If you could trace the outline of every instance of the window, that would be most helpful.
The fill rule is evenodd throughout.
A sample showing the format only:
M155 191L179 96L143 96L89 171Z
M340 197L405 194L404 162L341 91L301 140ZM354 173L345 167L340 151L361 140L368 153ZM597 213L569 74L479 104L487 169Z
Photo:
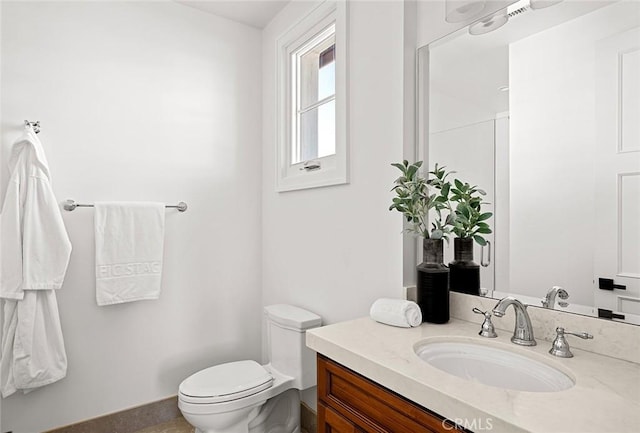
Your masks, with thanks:
M324 2L278 40L279 63L278 74L279 85L278 114L279 118L277 172L277 191L284 191L347 183L346 102L346 52L345 33L346 3Z
M335 24L331 26L298 51L292 54L291 63L293 68L292 75L294 79L291 84L292 102L292 129L291 162L295 164L335 154Z

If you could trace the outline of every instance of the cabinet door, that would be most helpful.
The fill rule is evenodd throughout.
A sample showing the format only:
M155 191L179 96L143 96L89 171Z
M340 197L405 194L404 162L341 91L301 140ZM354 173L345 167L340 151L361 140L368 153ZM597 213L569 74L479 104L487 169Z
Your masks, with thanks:
M321 402L318 402L318 433L357 433L358 431L352 423L330 408Z
M320 414L320 404L325 414L330 410L356 430L343 430L350 431L372 433L447 433L464 431L457 428L453 423L402 397L374 382L319 354L317 365L318 369L319 433L326 433L340 430L324 430L323 418Z

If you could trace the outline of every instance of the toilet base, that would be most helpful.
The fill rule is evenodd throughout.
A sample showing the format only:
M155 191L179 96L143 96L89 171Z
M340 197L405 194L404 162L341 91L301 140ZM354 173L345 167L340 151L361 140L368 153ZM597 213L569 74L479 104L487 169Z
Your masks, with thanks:
M299 391L296 389L290 389L268 400L262 405L258 407L243 409L237 412L244 412L242 421L233 424L222 429L211 427L213 418L209 419L209 417L218 417L222 414L201 414L195 417L184 414L187 421L196 427L195 433L300 433L300 404ZM195 425L202 423L200 426Z
M300 392L296 389L290 389L267 401L260 409L259 414L249 422L248 433L300 433Z
M233 411L220 413L210 414L202 413L196 414L183 412L184 419L196 428L196 433L248 433L248 421L254 414L259 412L259 406L254 406Z

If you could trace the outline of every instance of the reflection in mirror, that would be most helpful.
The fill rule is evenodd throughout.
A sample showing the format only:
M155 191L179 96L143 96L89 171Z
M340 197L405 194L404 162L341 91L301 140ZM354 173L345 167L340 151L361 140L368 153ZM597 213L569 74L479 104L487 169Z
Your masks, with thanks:
M490 266L482 268L481 283L488 296L499 298L511 293L530 305L549 308L640 324L640 1L569 1L533 8L529 0L521 0L503 11L509 22L493 31L473 35L474 24L418 50L422 98L428 105L420 108L421 141L430 170L437 163L457 171L460 176L484 188L494 216ZM453 255L448 246L445 262ZM482 256L478 248L474 257Z

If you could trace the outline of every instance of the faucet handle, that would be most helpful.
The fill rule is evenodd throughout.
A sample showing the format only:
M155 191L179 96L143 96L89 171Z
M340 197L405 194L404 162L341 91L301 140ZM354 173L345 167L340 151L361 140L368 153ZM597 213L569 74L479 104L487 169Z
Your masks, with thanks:
M563 331L564 334L568 334L579 337L579 338L584 339L592 339L595 337L589 333L583 332L578 333L566 331L562 328L558 328L557 327L556 332L558 332L558 329L564 330Z
M583 332L578 333L566 331L563 327L557 327L556 330L557 335L553 342L549 353L555 356L566 358L570 358L574 356L570 349L570 347L565 337L565 334L573 335L583 339L594 339L593 335Z
M491 312L487 311L482 311L476 307L471 310L475 313L484 315L484 320L481 326L481 331L480 329L479 335L484 337L491 338L496 338L497 336L494 326L491 320Z

